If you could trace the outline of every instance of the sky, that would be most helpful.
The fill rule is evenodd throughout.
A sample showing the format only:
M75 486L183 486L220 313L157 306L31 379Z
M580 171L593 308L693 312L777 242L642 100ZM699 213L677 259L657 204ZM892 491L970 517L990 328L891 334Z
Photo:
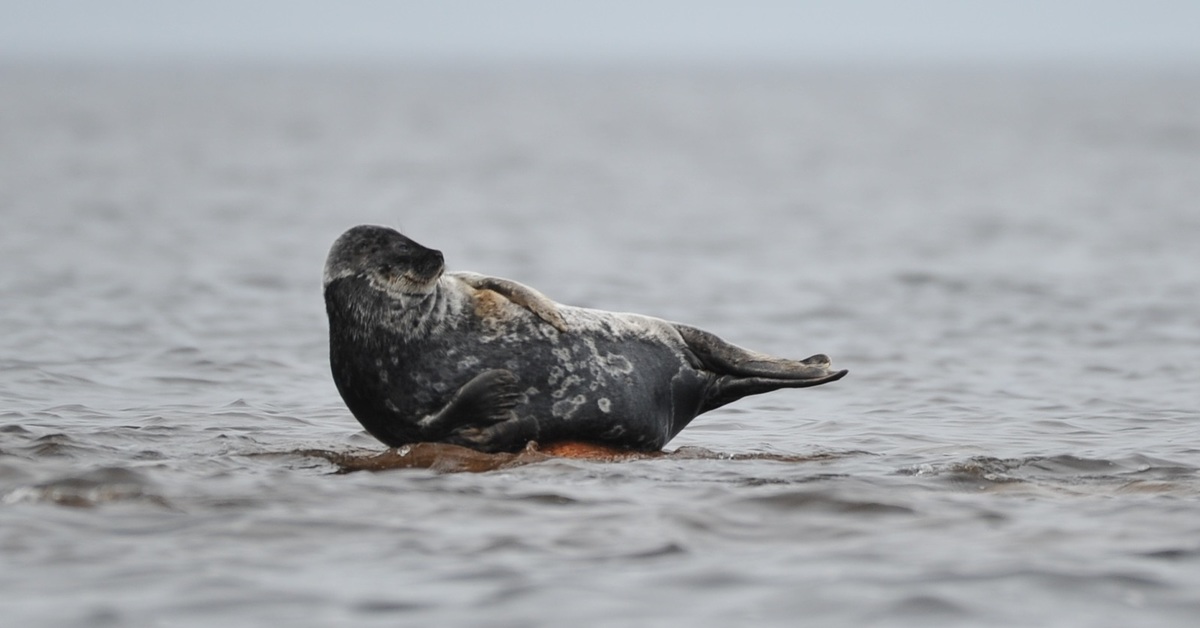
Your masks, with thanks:
M0 59L103 60L388 60L590 62L696 61L701 62L1061 62L1200 65L1200 0L723 0L0 0Z

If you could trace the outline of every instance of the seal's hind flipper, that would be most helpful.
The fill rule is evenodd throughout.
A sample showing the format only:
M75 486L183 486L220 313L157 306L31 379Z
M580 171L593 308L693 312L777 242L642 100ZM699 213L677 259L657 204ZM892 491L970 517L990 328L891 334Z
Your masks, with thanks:
M829 358L820 353L801 360L792 360L747 350L727 342L713 334L690 326L674 324L692 355L711 376L700 411L702 413L722 406L746 396L768 392L783 388L800 388L820 385L840 379L848 373L844 370L833 371Z
M718 408L747 396L769 392L785 388L803 388L815 386L839 380L847 374L847 370L829 371L825 376L813 379L777 379L761 377L742 377L726 375L716 379L709 387L701 412L705 412Z
M700 362L703 368L717 375L728 375L746 378L762 378L770 380L805 381L821 380L816 383L825 383L833 372L829 358L821 353L802 360L794 360L777 357L745 349L728 342L713 334L687 325L673 324L689 349Z
M424 417L418 423L423 440L439 440L451 433L464 428L481 428L512 419L513 411L519 400L520 394L517 388L517 379L511 371L504 369L493 369L481 373L462 386L439 412Z

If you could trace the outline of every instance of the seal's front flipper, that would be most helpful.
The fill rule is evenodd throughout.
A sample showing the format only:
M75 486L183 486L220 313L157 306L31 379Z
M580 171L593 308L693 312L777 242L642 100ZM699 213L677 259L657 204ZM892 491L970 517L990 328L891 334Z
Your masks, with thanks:
M491 290L503 296L513 303L527 309L549 324L553 326L561 332L567 332L567 326L559 311L556 303L538 291L530 287L510 280L466 272L459 272L454 274L476 290Z
M482 428L514 418L513 410L519 399L517 380L513 373L505 369L493 369L481 373L461 387L440 411L423 418L417 423L424 441L440 440L463 428Z

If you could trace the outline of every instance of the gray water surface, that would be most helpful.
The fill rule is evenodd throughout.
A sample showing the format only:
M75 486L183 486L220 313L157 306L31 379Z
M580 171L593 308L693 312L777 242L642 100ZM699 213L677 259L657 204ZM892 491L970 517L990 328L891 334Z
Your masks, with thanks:
M0 615L12 626L490 625L906 625L1191 626L1200 605L1200 76L1013 72L239 70L208 68L98 70L6 67L0 74ZM700 418L668 447L702 447L728 456L610 462L555 460L479 474L410 470L346 473L303 450L381 450L344 409L328 373L320 272L330 242L349 225L386 223L445 253L449 267L518 279L565 303L650 314L701 326L746 347L797 358L824 351L851 374L835 384L750 398ZM753 453L795 455L803 461L728 458Z

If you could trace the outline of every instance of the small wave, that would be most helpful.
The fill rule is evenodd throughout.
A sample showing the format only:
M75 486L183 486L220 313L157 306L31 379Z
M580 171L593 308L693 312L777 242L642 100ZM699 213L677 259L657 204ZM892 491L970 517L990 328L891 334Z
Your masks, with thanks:
M50 371L43 368L38 368L35 375L27 382L30 384L39 386L58 387L64 387L73 389L80 388L94 388L103 386L100 383L92 379L68 373Z
M840 513L863 515L912 514L914 510L904 506L875 501L852 500L838 497L827 491L815 490L805 490L803 491L788 491L765 495L758 495L739 500L743 506L766 508L770 510L791 511L801 510L806 511Z
M577 505L581 503L579 499L556 493L532 493L534 494L521 495L514 498L515 501L544 505L559 506L564 506Z
M33 439L28 446L22 448L22 452L37 457L63 457L76 456L87 451L86 447L66 434L60 433L52 433Z
M1088 458L1067 454L1050 456L1035 456L1020 458L1001 458L978 456L962 461L910 466L897 471L903 475L935 477L952 482L984 487L1007 484L1019 484L1063 488L1104 488L1127 493L1157 493L1200 489L1196 484L1200 470L1191 466L1141 455L1118 459Z
M166 375L162 376L151 376L144 379L155 383L173 386L204 387L207 386L220 386L221 382L211 379L189 376L177 376Z
M877 618L886 621L894 621L898 618L917 619L940 621L965 621L972 617L971 611L945 598L931 595L914 595L902 599L888 606L885 611L878 613Z
M1142 553L1141 555L1150 558L1172 561L1193 560L1200 557L1200 547L1186 547L1182 548L1171 548L1155 550Z
M0 498L2 503L45 502L74 507L94 507L104 503L134 501L170 507L165 498L154 492L152 485L144 476L132 470L120 467L106 467L83 474L64 477L28 486L18 487L10 490Z

